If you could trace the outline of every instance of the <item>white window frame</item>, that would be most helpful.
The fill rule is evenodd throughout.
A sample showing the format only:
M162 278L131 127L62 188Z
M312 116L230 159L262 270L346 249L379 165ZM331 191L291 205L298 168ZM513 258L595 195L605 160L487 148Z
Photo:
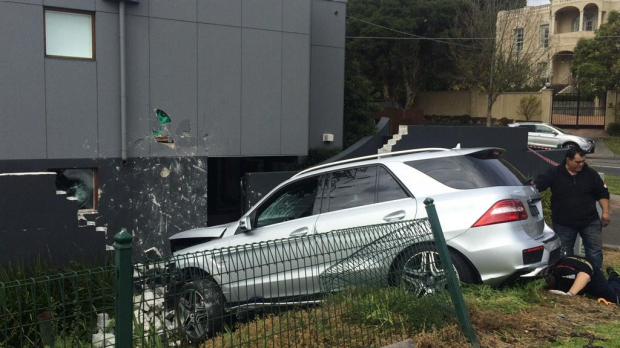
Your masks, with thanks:
M550 33L549 28L549 24L544 24L546 25L541 25L541 47L544 48L548 48L549 46L549 35Z
M583 30L586 31L594 31L595 25L595 21L594 16L590 15L586 15L584 19L584 26Z
M548 76L548 62L539 62L538 65L538 69L540 74L539 76L543 78L549 77Z
M580 17L578 16L572 20L571 25L571 32L578 32L579 30L579 25Z
M518 28L514 29L514 46L516 51L521 51L523 50L524 42L524 28Z
M95 16L93 12L52 8L45 7L44 10L44 45L45 57L90 60L95 60ZM67 21L63 23L62 19L62 15L66 16Z

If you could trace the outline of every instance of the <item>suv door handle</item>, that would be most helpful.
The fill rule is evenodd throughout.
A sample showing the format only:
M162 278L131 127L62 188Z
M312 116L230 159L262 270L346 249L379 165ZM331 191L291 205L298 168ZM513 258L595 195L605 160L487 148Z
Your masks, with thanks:
M302 236L307 234L309 230L307 227L303 227L303 228L298 229L290 233L290 236L293 237Z
M406 215L406 212L403 210L389 214L382 219L387 222L391 222L403 219Z

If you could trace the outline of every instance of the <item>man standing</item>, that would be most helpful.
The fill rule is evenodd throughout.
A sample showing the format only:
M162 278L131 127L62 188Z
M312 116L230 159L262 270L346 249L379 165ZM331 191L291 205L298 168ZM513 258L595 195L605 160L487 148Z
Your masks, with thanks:
M609 193L599 174L585 163L586 159L585 151L579 147L574 147L567 150L565 160L559 165L550 169L545 173L538 176L535 181L536 188L541 192L549 188L551 189L551 208L553 228L561 241L563 254L567 256L573 255L574 245L578 234L582 238L587 258L591 259L598 268L602 268L603 257L602 250L602 228L610 224L609 207ZM603 213L599 216L596 207L597 200L601 207Z

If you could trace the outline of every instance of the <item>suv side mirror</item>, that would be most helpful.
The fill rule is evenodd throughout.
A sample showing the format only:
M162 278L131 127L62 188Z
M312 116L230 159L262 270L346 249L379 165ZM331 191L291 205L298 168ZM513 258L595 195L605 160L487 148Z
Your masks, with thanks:
M239 227L241 231L249 231L252 229L251 224L251 216L249 215L247 215L242 217L239 223Z

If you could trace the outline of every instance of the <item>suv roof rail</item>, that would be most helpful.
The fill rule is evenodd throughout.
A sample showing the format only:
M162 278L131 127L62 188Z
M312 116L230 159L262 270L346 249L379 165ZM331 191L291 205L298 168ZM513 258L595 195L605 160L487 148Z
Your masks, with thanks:
M338 161L315 166L301 171L293 176L294 177L323 168L354 162L371 159L387 157L423 152L431 152L446 151L450 151L450 149L444 148L421 148L419 149L414 149L383 153L359 157Z

